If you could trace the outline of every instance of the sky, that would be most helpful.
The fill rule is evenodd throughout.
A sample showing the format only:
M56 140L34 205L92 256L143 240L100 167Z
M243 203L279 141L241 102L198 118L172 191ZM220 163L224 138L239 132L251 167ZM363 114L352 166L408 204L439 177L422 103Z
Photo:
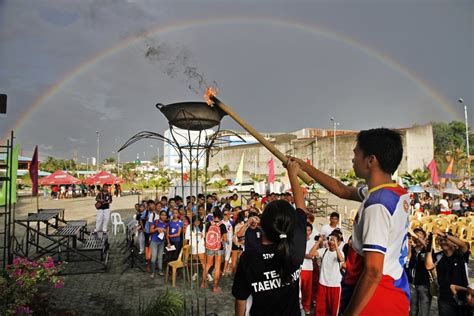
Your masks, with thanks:
M97 142L96 131L100 131L100 158L115 156L118 148L130 137L140 131L165 132L169 123L154 105L188 101L201 101L206 85L218 86L220 99L260 132L284 132L307 128L333 128L333 116L341 129L358 130L379 127L400 128L437 121L464 120L464 107L457 101L461 97L468 106L469 125L473 125L474 95L474 0L391 0L275 1L203 0L199 1L117 0L36 0L0 0L0 93L8 95L8 113L0 116L0 132L2 143L13 129L24 155L31 155L35 145L39 147L40 157L77 158L81 163L96 155ZM143 161L162 151L162 144L150 140L134 144L121 153L121 161L134 160L138 154ZM231 118L225 116L220 127L242 130Z

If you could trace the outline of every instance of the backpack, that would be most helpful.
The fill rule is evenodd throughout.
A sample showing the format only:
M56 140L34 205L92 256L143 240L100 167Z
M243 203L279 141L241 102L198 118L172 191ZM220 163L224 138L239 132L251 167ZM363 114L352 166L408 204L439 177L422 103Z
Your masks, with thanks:
M209 228L206 235L205 244L206 249L211 250L221 250L222 241L222 237L220 228L221 222L220 222L216 224L212 223Z

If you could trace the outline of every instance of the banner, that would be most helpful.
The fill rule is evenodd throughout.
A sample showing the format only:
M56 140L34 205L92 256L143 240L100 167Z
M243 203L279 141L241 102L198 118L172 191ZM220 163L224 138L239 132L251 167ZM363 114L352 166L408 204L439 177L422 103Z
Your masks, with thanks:
M268 172L268 183L271 183L275 182L274 164L273 157L267 162Z
M39 167L38 154L38 146L36 146L34 152L31 163L30 162L29 170L30 178L32 182L32 196L37 196L38 194L38 171Z
M6 196L9 188L9 184L12 183L11 194L11 202L12 204L17 202L17 186L16 184L17 180L18 160L19 148L18 143L13 149L12 154L12 158L9 162L8 169L9 173L4 176L9 176L11 170L12 177L11 182L3 181L0 196L0 206L4 206L6 203Z
M435 159L431 159L433 160L427 165L428 170L430 171L431 175L432 184L434 185L439 184L439 179L438 175L437 166ZM452 166L451 169L452 171Z

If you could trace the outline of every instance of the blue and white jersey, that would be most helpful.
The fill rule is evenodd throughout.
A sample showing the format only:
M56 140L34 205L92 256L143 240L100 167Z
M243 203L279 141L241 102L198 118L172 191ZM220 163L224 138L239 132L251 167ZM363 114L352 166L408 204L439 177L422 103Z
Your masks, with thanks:
M359 191L360 195L365 197L359 209L354 221L353 232L353 242L352 247L359 255L363 256L365 251L372 251L384 254L383 278L389 278L393 279L393 286L403 291L409 298L409 287L407 278L403 268L406 262L408 254L408 247L407 230L409 223L409 215L411 210L409 194L405 189L394 183L382 185L369 190L365 188Z

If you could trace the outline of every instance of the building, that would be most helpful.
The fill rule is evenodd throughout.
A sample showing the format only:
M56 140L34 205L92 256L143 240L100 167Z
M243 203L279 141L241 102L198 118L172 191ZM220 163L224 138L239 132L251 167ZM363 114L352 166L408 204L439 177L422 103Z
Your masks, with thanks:
M295 132L285 133L265 134L266 138L284 154L293 155L312 162L318 168L324 172L330 174L334 173L334 133L332 129L328 130L306 128ZM240 163L241 158L244 153L244 179L256 174L268 174L267 163L271 158L275 159L275 175L283 175L285 171L281 163L264 147L259 143L244 143L225 146L211 158L208 170L210 172L218 170L220 166L228 166L231 172L229 177L233 177ZM398 171L400 175L418 168L422 169L432 160L434 153L433 127L429 124L421 126L399 129L403 137L404 154ZM342 130L336 132L336 174L344 173L352 169L352 157L358 131L346 131Z

